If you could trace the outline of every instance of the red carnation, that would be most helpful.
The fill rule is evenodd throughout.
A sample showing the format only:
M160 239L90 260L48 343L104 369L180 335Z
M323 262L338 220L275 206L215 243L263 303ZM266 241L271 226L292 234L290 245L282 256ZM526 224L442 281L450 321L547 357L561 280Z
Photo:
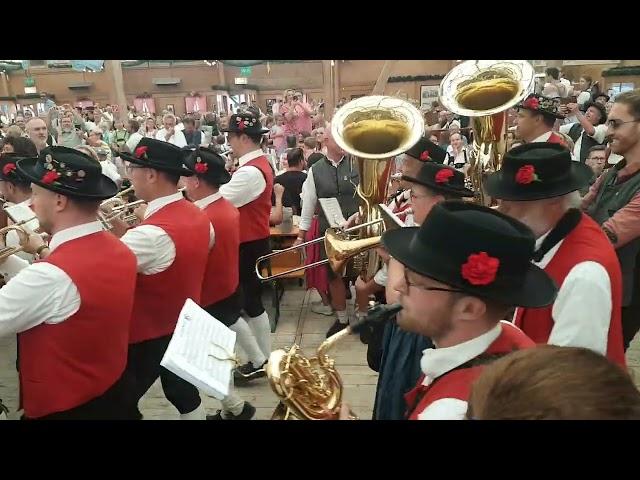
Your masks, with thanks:
M139 146L141 147L137 147L134 152L135 157L139 159L143 157L143 155L146 159L146 153L148 149L148 147L146 146Z
M16 164L14 163L7 163L3 168L3 175L7 176L11 173L16 170Z
M42 183L46 184L50 184L56 181L60 176L60 174L56 171L47 171L43 176L41 180Z
M538 99L534 97L531 97L524 102L524 107L535 110L538 110L540 106L540 103Z
M208 165L205 163L200 162L195 164L195 170L196 172L201 174L207 172L208 170Z
M528 164L521 167L516 173L515 178L516 183L525 185L533 182L534 181L539 180L535 172L535 169L533 165Z
M448 168L444 168L440 170L439 170L437 174L435 175L435 179L436 183L448 183L450 179L450 178L454 176L454 171Z
M422 161L426 161L430 160L430 157L428 151L423 151L420 155L419 159Z
M461 273L463 278L473 285L488 285L494 281L501 261L497 258L491 257L485 252L479 252L481 253L469 255L468 260L465 264L462 265Z
M245 129L245 126L243 122L241 121L239 122L238 123L237 128L242 131Z

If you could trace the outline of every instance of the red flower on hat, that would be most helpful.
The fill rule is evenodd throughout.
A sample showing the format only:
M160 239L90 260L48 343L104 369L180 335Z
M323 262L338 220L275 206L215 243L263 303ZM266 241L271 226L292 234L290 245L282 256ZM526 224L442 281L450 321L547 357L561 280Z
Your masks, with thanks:
M538 180L539 180L537 174L535 173L535 169L533 165L528 164L521 167L517 172L515 176L515 181L519 184L526 185Z
M437 174L435 175L435 179L436 183L449 183L450 178L454 176L454 171L448 168L444 168L440 170L439 170Z
M524 102L523 106L530 109L537 110L539 109L540 105L539 99L535 97L531 97Z
M423 151L420 155L419 159L422 161L426 161L430 160L429 152L427 151Z
M50 184L56 181L61 175L57 171L51 170L45 173L41 179L41 182L45 184Z
M135 157L139 159L144 158L146 159L147 158L146 153L148 149L148 147L146 146L139 146L141 147L137 147L134 152Z
M2 173L3 171L3 175L7 176L11 173L16 170L16 164L14 163L7 163L3 168Z
M243 131L245 128L245 126L243 122L241 121L239 122L238 123L237 128L241 131Z
M486 252L479 252L479 253L469 255L466 263L462 265L461 272L463 278L473 285L487 285L494 282L500 263L500 259L489 256Z
M201 163L196 163L194 168L196 172L201 174L207 172L208 170L208 165L205 163L199 162Z

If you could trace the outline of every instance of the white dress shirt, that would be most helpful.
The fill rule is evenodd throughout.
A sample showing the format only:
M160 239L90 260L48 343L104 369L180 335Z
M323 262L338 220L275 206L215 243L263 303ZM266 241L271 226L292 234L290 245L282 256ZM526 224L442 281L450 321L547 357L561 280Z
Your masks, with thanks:
M550 131L546 132L530 142L530 143L543 142L547 142L549 139L552 133L551 129Z
M607 271L601 264L591 261L585 261L577 264L571 269L560 286L558 294L552 308L552 317L554 324L547 344L562 346L585 347L605 356L607 349L608 335L612 313L611 282ZM558 251L563 241L556 245L543 257L541 261L533 263L543 269L548 265ZM549 232L536 240L536 249L540 247Z
M262 194L266 187L266 181L261 171L256 166L243 166L248 162L265 155L261 149L257 149L248 153L239 158L239 166L243 167L234 172L229 182L221 186L219 191L223 197L229 201L237 208L239 208L255 200Z
M160 273L168 269L175 259L176 254L175 245L169 235L160 227L153 225L141 225L128 230L120 239L129 247L136 257L138 274L151 275ZM154 213L168 205L184 198L181 192L155 199L149 203L144 215L144 219L148 218ZM210 249L213 244L214 238L213 228L210 224Z
M183 132L176 127L174 130L174 134L169 138L168 143L171 143L181 148L187 146L187 143L185 138ZM167 133L166 129L163 128L157 132L155 136L156 139L162 141L166 141L166 135Z
M420 363L421 369L425 376L422 385L427 386L431 385L437 378L475 358L487 350L490 345L501 335L502 323L500 322L487 332L473 339L451 347L443 348L430 348L424 350ZM417 415L419 420L461 420L465 419L467 408L467 402L456 398L442 398L432 403Z
M593 135L586 134L600 144L604 143L605 139L607 135L607 126L603 124L594 127L595 130ZM587 132L583 129L582 133L574 143L573 156L573 160L578 161L580 160L581 148L583 137ZM561 125L559 129L560 132L568 135L570 130L577 122L569 124Z
M39 262L31 265L24 260L12 255L0 267L0 273L11 280L0 290L0 336L22 332L43 323L56 324L66 320L80 310L81 298L77 288L71 279L62 269L47 262ZM53 235L49 246L51 252L64 243L102 231L102 224L97 221L65 229Z
M301 216L299 224L299 229L305 231L309 231L318 200L313 173L314 171L312 166L307 173L307 177L302 187L301 192L302 207ZM336 169L346 157L343 156L340 160L336 161L326 156L330 163Z

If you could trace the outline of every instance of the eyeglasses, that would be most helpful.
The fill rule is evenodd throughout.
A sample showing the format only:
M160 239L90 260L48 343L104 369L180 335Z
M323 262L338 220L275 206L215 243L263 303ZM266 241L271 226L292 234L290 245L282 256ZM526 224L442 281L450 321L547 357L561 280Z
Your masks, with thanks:
M412 191L411 190L410 197L410 198L412 201L420 198L428 198L431 196L427 195L417 195Z
M125 173L127 174L131 174L133 170L137 169L146 168L146 167L134 165L132 164L127 164L129 165L125 165Z
M456 289L452 289L441 287L429 287L412 282L409 280L407 268L404 271L404 279L408 287L414 287L422 290L431 291L440 291L456 293L463 293L462 290Z
M609 128L616 130L625 124L639 122L640 120L636 119L635 120L625 121L624 122L619 120L609 120L604 124Z

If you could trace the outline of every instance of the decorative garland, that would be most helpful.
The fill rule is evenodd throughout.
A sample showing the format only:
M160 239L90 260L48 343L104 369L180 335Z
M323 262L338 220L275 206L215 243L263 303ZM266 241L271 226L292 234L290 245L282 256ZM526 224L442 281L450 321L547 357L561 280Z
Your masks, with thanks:
M603 77L620 76L629 76L640 75L640 66L623 66L621 67L614 67L603 71L602 74Z
M437 75L425 75L401 76L389 77L388 83L409 82L418 82L436 80L442 80L444 77L444 75L439 74Z

